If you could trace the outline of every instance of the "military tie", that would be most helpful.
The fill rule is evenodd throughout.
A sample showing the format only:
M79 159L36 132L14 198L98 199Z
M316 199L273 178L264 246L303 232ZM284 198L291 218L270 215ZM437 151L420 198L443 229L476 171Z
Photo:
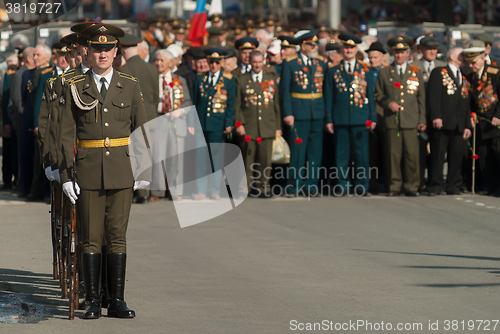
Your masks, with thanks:
M403 79L403 77L404 75L402 66L401 65L399 72L399 74L402 81Z
M455 79L456 77L457 86L461 86L461 74L460 69L457 69Z
M430 63L429 61L428 69L428 73L426 73L430 76L431 73L434 68L434 62L432 61Z
M348 70L347 70L350 80L352 80L352 71L351 64L352 63L348 62Z
M106 82L106 78L102 77L100 80L102 83L101 90L100 92L103 99L105 99L105 97L107 93L107 89L105 84Z

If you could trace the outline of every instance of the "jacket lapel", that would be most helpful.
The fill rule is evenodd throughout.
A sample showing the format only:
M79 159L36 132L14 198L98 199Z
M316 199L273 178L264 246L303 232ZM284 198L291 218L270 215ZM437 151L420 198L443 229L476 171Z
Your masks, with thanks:
M83 87L83 92L90 96L95 100L95 99L99 100L100 104L104 102L100 93L97 88L91 69L86 73L85 80Z
M395 63L394 62L391 66L391 75L393 78L395 82L403 83L401 78L397 70L397 67Z
M119 74L115 71L113 71L113 74L109 88L105 98L104 102L108 102L113 100L118 94L120 94L123 87L121 81L120 83L120 78Z

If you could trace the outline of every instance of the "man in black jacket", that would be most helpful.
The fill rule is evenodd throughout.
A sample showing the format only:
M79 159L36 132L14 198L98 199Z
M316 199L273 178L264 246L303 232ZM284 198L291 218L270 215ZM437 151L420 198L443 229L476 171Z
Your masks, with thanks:
M464 140L470 137L471 133L469 92L470 84L460 70L464 63L462 48L451 48L448 52L447 57L448 65L441 67L436 67L432 72L428 84L428 102L430 126L432 127L430 144L431 148L432 169L430 174L429 191L429 196L434 196L440 194L443 188L443 168L445 155L447 152L448 170L446 188L447 193L453 195L460 194L460 187L462 183L461 171L463 159L463 151L466 144Z

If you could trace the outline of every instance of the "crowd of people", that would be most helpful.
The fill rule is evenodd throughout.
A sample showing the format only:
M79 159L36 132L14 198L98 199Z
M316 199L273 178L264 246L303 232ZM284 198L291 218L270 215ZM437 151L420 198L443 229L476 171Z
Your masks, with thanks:
M246 193L256 197L346 195L369 196L373 193L418 196L424 192L430 195L455 194L471 191L473 183L475 192L500 196L500 181L496 172L500 164L500 143L497 63L490 56L492 37L481 33L462 48L451 48L442 60L435 59L440 42L430 34L413 40L405 35L392 37L385 46L361 29L348 31L334 30L323 24L312 30L286 31L271 17L260 22L229 22L230 30L221 15L212 15L203 46L192 46L188 40L189 23L176 18L144 22L141 37L128 34L118 38L112 68L139 81L147 121L169 114L175 119L184 115L178 111L194 105L203 133L203 140L209 145L231 142L240 146L246 169L246 183L230 192L236 197ZM31 201L45 201L50 195L49 181L61 181L61 134L50 126L56 117L48 112L45 103L65 105L64 87L53 89L55 79L78 67L91 68L86 55L87 45L76 32L51 46L40 44L7 57L8 70L3 79L2 111L3 127L3 189L17 189L19 196ZM133 201L143 203L166 197L172 199L219 199L222 180L216 179L204 183L198 179L196 188L189 193L178 188L161 193L138 188ZM291 149L289 164L273 164L273 144L278 136L283 136ZM185 129L173 138L182 146L195 133L186 116ZM223 153L213 149L210 153L213 168L221 161ZM198 165L196 173L206 176L205 166ZM443 175L445 161L448 166L446 181ZM477 128L476 141L472 140L473 128ZM473 161L476 167L472 174Z

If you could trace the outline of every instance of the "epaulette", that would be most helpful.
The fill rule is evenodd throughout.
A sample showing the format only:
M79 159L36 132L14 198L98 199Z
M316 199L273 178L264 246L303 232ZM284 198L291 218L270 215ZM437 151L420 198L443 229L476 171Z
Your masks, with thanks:
M330 68L332 68L339 65L341 63L339 62L334 62L336 63L332 63L327 66Z
M57 78L58 77L51 77L53 78L49 78L48 81L49 82L55 81Z
M41 74L46 74L52 71L53 68L51 67L49 67L41 71Z
M232 79L233 78L233 74L227 72L223 72L223 76L228 79Z
M14 74L16 71L12 69L10 69L5 73L8 75Z
M273 65L267 64L263 67L264 72L269 73L276 73L275 67Z
M85 79L85 75L79 75L75 76L67 80L67 83L70 85L72 85Z
M299 57L297 56L299 55L295 54L293 55L288 56L284 59L287 61L290 61Z
M137 82L137 78L134 77L128 74L118 71L117 71L120 76L120 77L125 78L126 78L135 82Z
M324 61L325 61L324 57L320 55L316 56L316 60L317 59Z
M414 72L418 72L420 69L420 67L410 64L411 71Z
M67 71L60 75L62 76L66 76L74 73L75 69L71 69Z
M487 69L487 73L494 74L496 75L499 71L499 69L494 67L488 67Z

